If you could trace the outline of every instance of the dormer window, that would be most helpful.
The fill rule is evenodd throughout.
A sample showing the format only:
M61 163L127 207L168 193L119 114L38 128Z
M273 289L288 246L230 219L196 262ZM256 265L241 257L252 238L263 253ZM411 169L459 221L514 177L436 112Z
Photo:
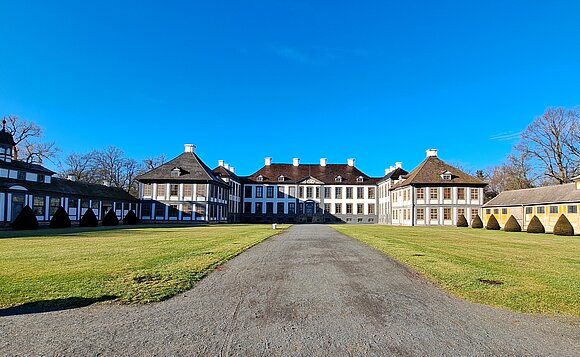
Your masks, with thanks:
M359 183L364 181L364 178L362 176L358 176L360 177L357 177L356 181L359 182Z
M170 176L173 178L175 178L181 176L181 169L176 167L171 170Z
M283 175L281 175L278 177L278 181L280 182L284 182L285 178Z
M264 181L263 180L263 176L261 175L260 175L257 177L257 181L260 182Z
M442 177L444 180L451 180L452 177L451 174L443 174Z
M17 179L20 180L26 180L26 172L24 171L18 171L17 174Z
M342 182L342 178L340 175L338 176L335 177L335 182Z

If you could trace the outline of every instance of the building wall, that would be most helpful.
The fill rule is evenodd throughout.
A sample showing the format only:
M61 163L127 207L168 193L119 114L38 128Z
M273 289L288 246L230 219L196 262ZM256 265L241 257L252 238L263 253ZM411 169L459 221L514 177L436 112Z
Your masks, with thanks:
M483 220L485 225L493 214L502 228L504 227L511 214L517 219L523 230L526 230L530 221L535 214L544 226L547 232L552 232L555 224L562 213L566 216L574 228L576 233L580 233L580 202L573 202L569 203L543 204L534 205L514 206L492 207L487 207L483 209Z

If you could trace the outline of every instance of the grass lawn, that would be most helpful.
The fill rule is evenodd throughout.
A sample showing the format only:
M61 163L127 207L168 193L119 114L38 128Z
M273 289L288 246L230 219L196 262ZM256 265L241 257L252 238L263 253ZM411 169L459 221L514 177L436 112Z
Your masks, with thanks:
M333 227L340 231L384 252L424 274L427 278L451 292L474 302L506 307L523 312L563 314L580 316L580 237L561 237L545 234L511 233L481 229L446 227L401 227L377 225L338 225ZM504 282L500 285L491 285L478 279L484 279Z
M139 303L159 301L191 288L193 284L218 265L278 232L271 229L271 225L217 225L190 227L176 226L138 226L134 228L109 229L105 228L56 230L47 229L23 233L10 231L0 232L0 308L41 301L73 300L77 298L95 299L95 301L112 299L125 303ZM282 230L288 225L278 225Z

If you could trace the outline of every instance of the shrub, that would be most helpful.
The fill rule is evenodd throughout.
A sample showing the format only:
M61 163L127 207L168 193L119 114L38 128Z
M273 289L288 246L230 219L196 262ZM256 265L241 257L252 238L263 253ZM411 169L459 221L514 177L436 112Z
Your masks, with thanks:
M559 218L555 225L553 230L553 234L561 236L573 236L574 234L574 229L573 227L567 218L563 213Z
M37 229L39 225L36 216L30 207L26 205L14 220L11 225L14 230L26 230Z
M471 224L472 228L474 228L478 229L483 228L483 223L479 215L476 215L473 219Z
M103 226L115 226L119 225L119 221L114 210L112 209L110 209L103 218L102 223Z
M98 220L94 212L90 207L85 213L80 220L80 226L83 227L97 227L98 225Z
M530 221L527 228L527 233L545 233L545 229L543 225L537 216L534 215L532 219Z
M493 214L492 214L488 220L487 224L486 225L486 229L491 230L500 230L500 226L497 220Z
M71 222L68 214L64 208L65 207L59 206L52 218L51 218L49 226L51 228L70 228L71 226Z
M139 219L138 218L133 210L130 210L123 219L123 224L128 225L134 225L139 223Z
M462 214L461 214L458 219L457 223L457 227L468 227L468 223L465 216Z
M521 232L521 226L517 220L512 214L504 226L504 231L507 232Z

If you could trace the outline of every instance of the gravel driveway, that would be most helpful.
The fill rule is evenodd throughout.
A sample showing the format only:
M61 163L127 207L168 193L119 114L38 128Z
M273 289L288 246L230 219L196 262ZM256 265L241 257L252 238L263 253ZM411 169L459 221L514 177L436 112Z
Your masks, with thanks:
M344 356L395 355L399 356L436 355L550 355L558 356L577 355L580 348L580 319L522 314L467 302L447 294L383 254L326 226L320 225L296 225L286 232L265 241L230 261L197 284L192 290L164 302L141 306L97 305L70 310L0 317L0 355L132 355L193 355L223 356L233 355L266 356Z

